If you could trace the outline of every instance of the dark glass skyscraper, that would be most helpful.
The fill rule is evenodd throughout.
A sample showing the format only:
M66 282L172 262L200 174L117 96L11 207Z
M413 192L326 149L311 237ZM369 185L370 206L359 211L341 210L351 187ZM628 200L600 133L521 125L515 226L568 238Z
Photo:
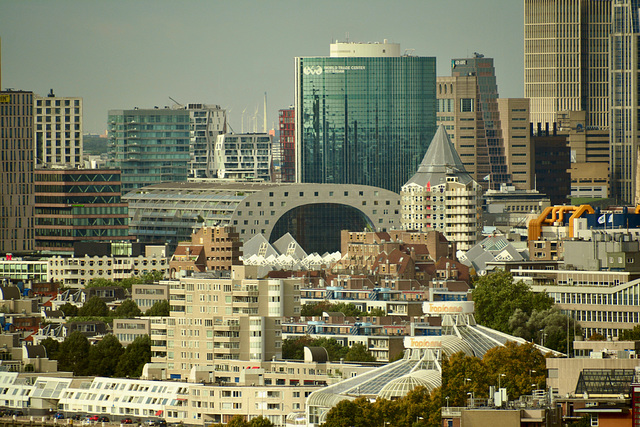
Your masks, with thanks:
M435 58L400 55L400 45L385 42L373 44L341 43L331 44L331 57L296 57L296 92L295 97L297 182L365 184L380 187L399 192L401 187L416 171L436 130Z

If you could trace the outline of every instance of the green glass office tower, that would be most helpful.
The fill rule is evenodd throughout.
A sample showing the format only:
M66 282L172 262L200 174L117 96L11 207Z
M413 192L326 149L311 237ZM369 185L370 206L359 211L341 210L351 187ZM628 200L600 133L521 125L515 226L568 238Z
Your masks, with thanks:
M182 109L166 109L157 109L110 110L108 118L109 140L109 166L121 169L122 173L122 189L123 193L148 185L170 181L187 181L190 157L190 120L189 111Z
M436 130L435 58L400 55L400 45L383 42L374 44L340 43L331 44L331 57L296 57L296 93L295 97L296 137L296 177L299 182L363 184L375 186L399 192L401 187L416 171Z

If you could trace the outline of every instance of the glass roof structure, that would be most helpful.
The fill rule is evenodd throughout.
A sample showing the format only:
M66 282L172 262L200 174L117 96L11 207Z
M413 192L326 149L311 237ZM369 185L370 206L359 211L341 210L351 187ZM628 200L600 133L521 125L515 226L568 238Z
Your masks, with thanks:
M576 386L575 394L586 394L590 396L599 395L624 395L629 396L632 384L636 376L636 371L633 369L584 369L581 373Z
M509 341L524 344L529 341L476 324L473 314L442 314L442 334L438 347L419 349L406 349L404 358L355 377L350 378L312 393L307 400L307 420L310 426L316 426L324 421L329 410L342 400L353 400L364 395L371 399L383 398L390 399L401 398L414 388L421 385L431 390L441 385L441 362L443 354L449 356L461 351L467 355L482 358L489 349L504 345ZM534 345L544 354L550 353L556 356L562 356L563 354L542 346Z

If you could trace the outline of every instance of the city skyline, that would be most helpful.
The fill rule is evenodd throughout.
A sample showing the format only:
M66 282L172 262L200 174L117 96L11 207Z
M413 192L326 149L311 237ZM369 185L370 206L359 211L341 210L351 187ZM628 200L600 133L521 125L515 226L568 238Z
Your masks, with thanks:
M438 76L449 75L451 58L470 57L476 51L495 59L500 97L523 97L523 3L488 0L478 4L408 1L397 4L375 1L296 3L284 1L260 2L245 1L233 2L95 2L66 1L54 2L15 2L0 0L3 11L0 17L2 45L2 88L29 90L44 97L52 87L58 96L82 97L84 101L84 132L105 133L109 109L173 105L171 97L182 103L212 103L227 109L231 126L234 132L262 130L264 93L268 99L268 129L277 127L277 111L294 103L294 57L299 56L329 56L330 41L381 42L385 39L401 44L402 51L418 56L436 56Z

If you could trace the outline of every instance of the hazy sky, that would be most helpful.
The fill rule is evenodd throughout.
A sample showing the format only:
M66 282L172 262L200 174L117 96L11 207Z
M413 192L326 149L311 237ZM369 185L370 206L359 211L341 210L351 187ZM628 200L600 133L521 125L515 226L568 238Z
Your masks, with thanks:
M277 120L277 110L293 104L294 82L294 56L328 56L332 39L360 42L390 41L400 43L402 50L413 49L416 56L436 56L438 76L450 75L450 60L479 52L495 59L499 93L501 97L523 97L523 0L434 0L398 1L358 0L327 1L231 0L224 1L112 0L78 0L34 1L0 0L0 36L2 40L2 88L29 90L45 96L52 87L58 96L81 96L84 100L84 131L94 133L104 133L108 110L172 105L169 96L181 103L217 104L228 110L231 127L240 133L243 109L245 131L253 130L251 123L258 107L258 122L261 130L264 91L268 94L268 126L273 127Z

